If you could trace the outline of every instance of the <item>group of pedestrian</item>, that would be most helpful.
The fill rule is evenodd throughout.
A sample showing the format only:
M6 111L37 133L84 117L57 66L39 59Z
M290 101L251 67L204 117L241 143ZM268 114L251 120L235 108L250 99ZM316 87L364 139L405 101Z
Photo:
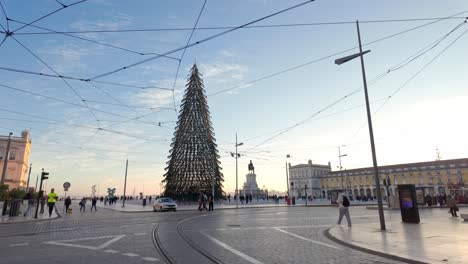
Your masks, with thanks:
M204 210L213 211L214 209L214 200L212 196L211 195L208 197L202 192L200 192L198 202L199 200L199 205L198 209L200 212ZM209 205L208 209L207 210L206 203L207 201Z
M118 199L118 197L116 196L110 197L106 196L105 198L100 197L102 198L101 201L101 203L103 199L104 201L104 205L106 206L107 204L111 205L116 204L116 203Z
M80 212L85 212L86 208L87 198L85 197L83 197L79 203L80 207ZM94 196L95 197L91 198L91 207L90 211L92 212L94 207L95 212L97 212L97 208L96 206L98 198Z

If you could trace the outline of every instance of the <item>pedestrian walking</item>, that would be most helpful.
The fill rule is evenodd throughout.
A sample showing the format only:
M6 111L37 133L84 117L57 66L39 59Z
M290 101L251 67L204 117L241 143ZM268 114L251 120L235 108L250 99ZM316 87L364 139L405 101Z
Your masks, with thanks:
M91 210L92 213L93 207L97 213L97 206L96 208L97 199L98 198L94 197L92 199L92 206L90 210Z
M206 195L201 192L199 196L199 205L198 210L201 211L204 209L207 210L206 205L206 199L207 199Z
M86 204L87 201L85 197L83 197L79 204L80 206L80 212L85 212L85 208Z
M208 211L213 211L214 204L213 197L210 195L208 199L209 205L209 207Z
M65 206L65 212L67 213L69 212L69 208L71 204L71 199L69 195L65 200L64 202Z
M53 188L52 188L50 193L47 196L47 202L49 210L49 216L50 218L55 207L55 203L58 197L59 196L55 193Z
M351 227L351 222L349 210L350 202L346 195L343 193L341 193L338 198L337 201L337 202L339 206L339 218L337 224L340 225L341 225L341 223L343 216L346 216L348 227Z
M108 202L108 198L107 195L104 199L104 205L106 206Z
M40 214L43 214L44 213L44 209L46 201L46 197L45 196L41 196L40 203ZM42 191L41 192L42 194Z
M228 201L230 204L231 200L231 195L229 193L228 195L227 199L228 197Z
M447 205L449 208L449 212L451 213L452 217L458 217L457 212L459 210L457 204L456 199L450 195L448 195L447 200Z
M29 191L25 196L23 199L26 200L26 201L28 205L26 212L25 211L24 216L26 216L30 213L29 212L34 205L34 200L32 199L33 197L31 191Z

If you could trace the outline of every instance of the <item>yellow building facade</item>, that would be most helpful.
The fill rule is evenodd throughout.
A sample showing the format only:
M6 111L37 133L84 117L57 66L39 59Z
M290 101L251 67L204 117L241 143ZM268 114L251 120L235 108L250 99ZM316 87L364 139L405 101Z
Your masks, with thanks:
M4 165L5 159L8 159L6 172L5 176L4 183L8 185L10 189L17 188L25 189L27 185L27 181L29 166L29 159L31 151L31 142L30 135L28 131L23 131L20 137L11 136L10 151L6 156L6 152L8 141L8 136L0 136L0 176Z
M395 194L398 184L414 184L416 188L423 189L425 194L429 194L433 196L440 194L447 194L457 192L465 192L465 183L468 183L468 159L458 159L434 161L383 166L379 166L379 175L382 194L386 196L387 192L391 195ZM348 170L336 171L331 172L320 180L322 196L328 198L330 194L338 190L343 191L347 190L349 195L364 197L375 197L376 193L374 171L373 167ZM389 182L388 188L385 186Z

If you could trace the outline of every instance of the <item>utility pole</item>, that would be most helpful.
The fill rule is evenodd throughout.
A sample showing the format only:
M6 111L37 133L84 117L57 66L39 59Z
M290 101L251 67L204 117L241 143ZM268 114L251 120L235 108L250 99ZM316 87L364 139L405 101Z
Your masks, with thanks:
M237 134L236 132L235 139L235 149L236 167L236 189L235 193L236 199L236 208L238 208L239 200L240 199L238 191L238 143Z
M287 154L286 157L286 173L287 189L287 194L289 198L290 195L289 182L288 167L288 163L287 159L290 158L290 154Z
M359 23L357 20L356 22L358 37L360 56L362 75L364 87L365 96L367 113L368 124L370 139L372 155L374 171L375 175L375 182L377 194L378 208L379 214L379 218L381 230L386 230L384 214L383 212L382 197L380 185L380 180L377 162L376 152L372 122L368 93L366 77L364 63L364 59L363 55L361 38L360 34Z
M34 191L38 192L37 191L37 186L38 182L39 174L37 174L36 179L35 187Z
M29 191L29 187L30 179L32 168L32 164L30 164L29 170L27 183L26 190L28 193Z
M343 178L342 168L341 157L345 157L348 155L346 154L341 154L341 147L345 147L347 145L341 145L343 146L338 146L339 158L339 166L341 177L341 186L343 189L343 179L345 182L345 192L347 196L348 194L348 180Z
M242 142L238 143L237 134L236 132L235 137L235 153L231 152L230 153L232 157L235 157L236 161L236 185L235 192L236 208L238 208L239 201L240 197L239 198L238 181L238 159L241 155L238 152L238 146L242 146L243 144ZM214 187L214 184L213 185Z
M125 175L124 188L124 192L123 196L124 196L122 204L122 208L123 207L125 206L126 194L126 189L127 179L128 163L128 159L127 157L126 164Z
M363 52L360 32L359 23L360 22L356 21L357 32L359 45L359 53L354 54L344 57L335 60L335 64L340 65L347 62L359 57L360 58L362 75L364 89L366 108L368 124L370 141L371 148L372 154L373 166L374 172L375 184L377 195L378 209L380 225L382 231L386 230L385 221L383 210L382 199L382 195L380 187L380 180L377 162L376 152L374 138L370 107L369 100L367 84L363 55L369 53L370 49Z
M10 132L8 138L7 146L5 155L4 156L4 161L2 174L1 179L1 184L4 184L5 176L6 178L7 165L9 157L10 148L11 142L11 138L13 134L14 133Z

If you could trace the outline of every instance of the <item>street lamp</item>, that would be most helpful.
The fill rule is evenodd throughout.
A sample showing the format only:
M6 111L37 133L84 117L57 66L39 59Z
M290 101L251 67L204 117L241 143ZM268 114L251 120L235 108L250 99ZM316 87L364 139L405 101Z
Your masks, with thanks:
M346 145L340 145L342 146L338 146L339 158L339 167L341 174L341 185L343 189L343 175L341 171L342 171L342 168L341 157L345 157L348 155L346 154L341 154L341 147L346 147ZM345 190L346 195L348 195L348 187L347 180L345 180L345 185L346 183Z
M375 182L377 193L378 208L379 214L379 218L381 230L386 230L384 216L383 212L382 197L379 178L377 161L376 154L373 131L371 115L368 94L367 84L364 63L364 59L363 55L369 53L371 50L362 51L362 46L360 34L359 23L360 22L356 21L357 30L359 46L359 53L358 53L341 58L335 60L335 64L340 65L356 58L360 56L362 74L366 106L368 123L370 140L375 178Z
M237 132L236 134L235 151L235 153L232 153L231 151L231 156L235 157L236 161L236 188L235 192L236 202L236 208L238 208L239 198L240 198L238 194L238 159L240 156L240 154L238 154L238 150L237 148L238 146L242 146L243 145L242 141L241 143L238 143L237 138Z
M290 154L287 154L286 157L286 174L287 190L287 194L289 198L290 195L289 182L288 167L288 163L287 159L290 158Z

